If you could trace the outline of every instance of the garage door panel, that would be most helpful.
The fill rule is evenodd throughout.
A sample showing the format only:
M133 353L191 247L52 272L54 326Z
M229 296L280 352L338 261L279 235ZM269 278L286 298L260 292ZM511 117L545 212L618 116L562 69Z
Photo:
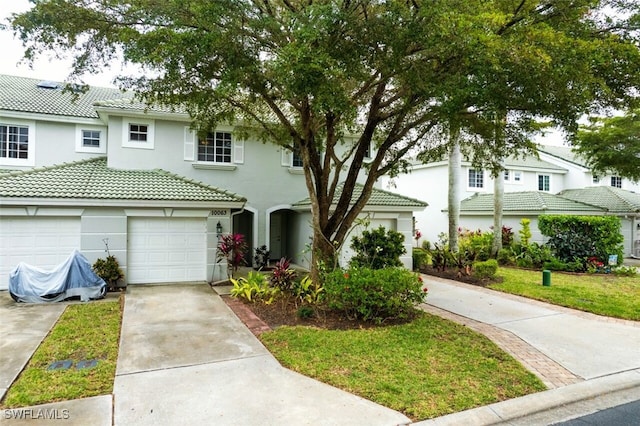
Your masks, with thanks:
M20 262L24 262L45 270L53 268L64 261L76 249L80 249L80 217L37 217L19 218L3 217L0 229L0 289L8 288L9 273Z
M137 283L170 282L191 281L201 281L206 279L206 220L202 218L130 218L129 223L128 272L128 283Z

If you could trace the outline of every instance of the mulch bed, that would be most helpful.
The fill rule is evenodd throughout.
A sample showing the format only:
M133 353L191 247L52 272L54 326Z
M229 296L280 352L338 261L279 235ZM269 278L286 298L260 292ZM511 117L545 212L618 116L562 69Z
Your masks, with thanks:
M469 284L485 287L490 284L502 282L502 277L496 277L492 279L485 278L481 279L476 277L456 268L449 268L443 271L434 268L430 266L428 266L421 269L420 272L426 275L430 275L452 280L463 282Z

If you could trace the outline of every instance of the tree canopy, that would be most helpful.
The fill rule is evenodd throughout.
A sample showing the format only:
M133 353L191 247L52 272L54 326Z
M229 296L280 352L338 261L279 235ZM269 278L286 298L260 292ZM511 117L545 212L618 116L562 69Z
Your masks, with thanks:
M591 124L581 129L578 133L574 143L574 150L587 160L587 164L592 168L594 175L599 173L606 174L611 173L637 181L640 180L640 110L633 110L622 116L592 119Z
M545 116L572 131L578 116L597 106L623 106L635 96L639 81L638 10L637 0L340 0L35 0L33 10L12 17L12 26L25 43L27 59L44 50L67 51L75 57L73 78L94 70L119 55L152 71L151 77L123 78L119 83L138 92L146 101L172 105L185 105L198 127L205 130L222 121L239 124L261 139L300 152L312 206L315 260L327 260L343 240L367 201L376 180L384 174L401 171L409 152L428 152L438 145L425 136L439 124L462 115L479 128L509 111L512 122L528 126L534 116ZM486 157L516 150L523 141L506 137L500 143L483 140L474 149ZM350 191L364 168L367 172L361 197L352 201ZM341 181L345 187L335 205L331 203ZM364 161L372 143L375 149L371 161Z

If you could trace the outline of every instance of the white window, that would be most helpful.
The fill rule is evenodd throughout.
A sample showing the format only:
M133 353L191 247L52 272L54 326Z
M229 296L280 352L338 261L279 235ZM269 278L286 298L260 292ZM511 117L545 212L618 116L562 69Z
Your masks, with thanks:
M520 171L513 171L513 181L518 183L521 182L522 182L522 172Z
M521 183L522 181L522 173L521 171L511 170L505 170L504 173L504 181L510 183Z
M477 189L484 188L484 170L470 169L468 171L468 188L475 188Z
M223 163L232 163L232 140L231 133L225 132L213 132L198 141L198 161L204 162Z
M593 175L592 178L592 182L593 184L597 184L601 181L600 180L599 176L595 175Z
M94 126L80 125L76 125L76 152L99 153L106 153L106 128Z
M506 170L505 170L503 175L504 177L504 181L506 182L510 181L510 171Z
M611 186L614 187L618 188L622 188L622 178L619 176L611 176Z
M538 175L538 190L541 191L549 192L550 190L550 175Z
M153 120L133 119L129 120L125 119L123 122L123 147L131 148L154 149L154 140L155 126Z
M35 122L20 122L4 123L0 122L0 164L14 166L31 166L35 165L35 161L34 157L35 151L34 134Z

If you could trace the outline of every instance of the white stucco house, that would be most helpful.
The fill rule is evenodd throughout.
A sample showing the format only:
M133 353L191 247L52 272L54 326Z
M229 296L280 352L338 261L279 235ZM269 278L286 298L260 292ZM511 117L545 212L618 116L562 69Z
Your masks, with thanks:
M625 255L640 255L640 218L636 204L640 199L640 184L617 176L595 176L582 160L573 153L570 147L540 145L538 158L531 156L524 158L508 158L504 160L505 171L500 177L504 182L505 199L504 203L503 222L517 233L520 220L525 217L530 219L534 242L544 242L537 226L537 215L542 214L576 214L615 215L621 218L624 239ZM424 200L430 204L428 211L415 211L416 227L422 233L422 240L437 241L439 234L448 232L448 161L440 161L426 164L413 164L408 174L385 180L383 186L404 195ZM460 197L461 206L460 226L469 229L489 230L493 224L493 203L494 179L488 171L474 169L470 162L462 161ZM614 200L624 200L614 204Z
M170 282L212 281L224 276L224 268L215 261L219 233L242 233L251 248L267 245L274 259L284 256L303 266L308 266L307 246L310 242L310 207L300 161L291 153L275 145L236 138L233 127L221 126L201 140L190 130L191 118L179 109L152 107L131 101L131 96L116 89L93 87L76 99L57 83L0 74L0 289L7 289L9 272L20 260L45 269L57 265L77 248L92 262L105 255L106 245L123 267L128 284ZM427 207L425 202L377 188L363 215L370 217L373 226L381 224L404 234L407 248L412 244L412 214ZM411 267L410 249L402 262Z

